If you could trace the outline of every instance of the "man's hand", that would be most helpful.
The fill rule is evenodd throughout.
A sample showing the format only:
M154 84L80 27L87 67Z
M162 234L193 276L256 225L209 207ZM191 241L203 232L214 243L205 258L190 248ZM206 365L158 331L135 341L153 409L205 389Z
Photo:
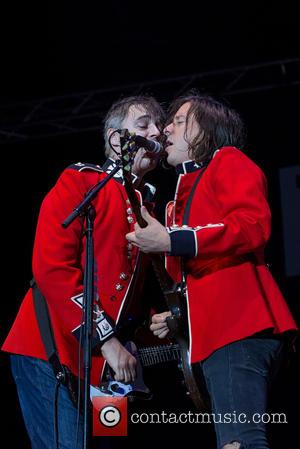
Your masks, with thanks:
M118 381L128 383L133 382L136 376L136 360L134 356L129 352L126 349L119 341L117 338L113 337L104 343L101 349L103 357L104 357L109 365L115 373L115 380Z
M135 227L135 231L127 234L126 239L131 243L141 249L144 253L166 252L170 252L171 244L170 237L165 227L160 224L159 221L152 217L144 206L142 206L141 211L142 216L149 225L145 228L141 228L136 222Z
M158 162L158 158L151 156L142 148L140 148L136 153L132 167L132 173L133 173L140 178L142 178L147 172L152 170L156 167Z
M169 329L167 325L166 318L169 316L171 316L171 312L169 310L168 312L164 312L159 314L154 314L152 317L152 324L150 325L150 329L153 333L155 335L159 338L165 338L169 332Z

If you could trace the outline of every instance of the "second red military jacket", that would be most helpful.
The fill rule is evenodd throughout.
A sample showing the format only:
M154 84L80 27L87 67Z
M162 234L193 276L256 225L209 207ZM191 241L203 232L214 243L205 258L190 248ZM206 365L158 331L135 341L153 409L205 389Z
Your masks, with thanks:
M270 236L271 216L267 200L267 189L265 177L260 169L241 151L233 147L224 147L216 152L197 185L191 204L188 224L183 224L184 213L191 190L201 169L194 161L185 162L179 168L179 177L174 201L167 206L167 229L171 238L171 252L167 260L167 269L176 281L180 280L180 256L186 259L187 287L187 297L189 317L191 361L196 362L204 359L218 348L266 329L272 329L275 334L297 329L296 325L278 287L264 261L263 250Z

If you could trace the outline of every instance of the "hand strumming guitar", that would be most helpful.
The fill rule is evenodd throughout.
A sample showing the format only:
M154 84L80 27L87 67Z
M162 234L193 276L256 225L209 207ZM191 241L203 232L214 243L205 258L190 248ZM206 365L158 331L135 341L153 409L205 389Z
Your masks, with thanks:
M134 356L121 344L117 338L113 337L106 341L103 345L101 349L103 357L104 357L109 365L115 373L114 379L117 381L128 383L133 382L136 377L136 360Z

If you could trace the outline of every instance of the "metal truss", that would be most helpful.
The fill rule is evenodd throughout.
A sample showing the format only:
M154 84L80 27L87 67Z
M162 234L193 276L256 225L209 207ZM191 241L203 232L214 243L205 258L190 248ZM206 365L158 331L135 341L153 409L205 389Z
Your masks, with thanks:
M0 105L0 144L20 142L82 132L99 130L104 116L111 104L122 96L136 95L142 92L156 95L161 101L169 101L176 96L190 88L195 87L223 97L246 94L280 88L295 86L300 84L300 58L282 60L198 73L177 77L161 79L140 83L123 85L116 87L96 90L5 105Z

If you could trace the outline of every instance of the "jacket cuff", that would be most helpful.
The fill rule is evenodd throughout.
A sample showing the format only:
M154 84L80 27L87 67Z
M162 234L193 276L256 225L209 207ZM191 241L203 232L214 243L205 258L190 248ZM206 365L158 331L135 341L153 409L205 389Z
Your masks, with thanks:
M197 240L196 233L193 229L186 227L177 228L167 227L166 229L170 235L171 243L171 249L168 254L171 256L194 257L197 256Z
M115 335L114 328L114 323L104 311L101 311L100 315L94 320L95 326L95 330L93 333L92 348L93 348L100 345L100 347L113 336Z
M91 344L93 350L96 346L101 348L103 344L115 335L114 325L113 322L104 311L97 314L97 318L93 320L93 335L92 339ZM80 337L82 324L72 331L73 335L80 341ZM81 345L83 344L83 340L81 337Z

